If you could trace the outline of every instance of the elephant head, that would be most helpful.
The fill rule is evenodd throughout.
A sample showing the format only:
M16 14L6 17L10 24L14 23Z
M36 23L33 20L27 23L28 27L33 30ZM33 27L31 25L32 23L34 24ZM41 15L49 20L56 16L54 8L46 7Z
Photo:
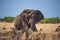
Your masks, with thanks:
M37 31L36 27L35 26L36 23L43 19L44 19L44 17L42 13L40 12L42 11L36 10L32 10L30 14L29 15L29 22L28 23L33 31Z
M35 24L44 18L43 13L42 15L41 11L37 10L33 10L27 9L25 10L19 15L15 18L15 24L14 25L16 29L20 30L26 27L30 28L34 31L38 31L37 30L35 26Z

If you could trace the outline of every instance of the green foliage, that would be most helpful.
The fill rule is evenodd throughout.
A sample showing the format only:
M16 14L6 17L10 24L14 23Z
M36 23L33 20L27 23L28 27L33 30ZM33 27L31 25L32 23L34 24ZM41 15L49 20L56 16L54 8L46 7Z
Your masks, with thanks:
M0 21L4 21L4 19L2 18L0 18Z
M43 23L60 23L60 18L58 17L54 18L45 18L39 22Z
M16 17L3 17L5 18L0 18L0 21L11 22L13 22L15 18Z
M56 18L45 18L39 22L43 23L60 23L60 18L58 17L54 17ZM3 17L5 18L0 18L0 21L11 22L13 22L15 18L16 17Z
M6 17L5 16L4 21L9 22L13 22L14 20L14 18L12 17Z

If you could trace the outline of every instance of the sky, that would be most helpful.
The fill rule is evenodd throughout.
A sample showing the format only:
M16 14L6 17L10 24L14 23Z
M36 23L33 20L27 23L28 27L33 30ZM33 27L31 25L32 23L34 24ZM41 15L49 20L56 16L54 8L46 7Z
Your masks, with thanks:
M15 17L21 13L24 9L29 9L40 10L46 19L47 18L56 17L60 17L60 0L0 0L0 18L2 18L6 16L10 16Z

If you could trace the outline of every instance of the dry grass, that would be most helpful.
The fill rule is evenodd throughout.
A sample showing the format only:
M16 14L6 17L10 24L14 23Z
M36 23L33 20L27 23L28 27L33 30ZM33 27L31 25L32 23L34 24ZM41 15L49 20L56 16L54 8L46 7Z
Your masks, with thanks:
M0 27L12 27L13 25L13 23L1 22L0 23Z
M49 24L41 24L41 23L36 24L36 28L37 28L38 32L34 32L32 33L33 36L39 36L40 37L39 35L40 35L39 33L42 33L43 36L45 32L47 36L46 37L49 37L52 36L53 38L56 38L57 32L55 32L55 30L57 27L60 26L60 23L59 24L51 24L49 23ZM6 27L7 30L11 30L12 27L13 27L14 23L6 23L6 22L0 22L0 31L2 27ZM9 34L11 36L11 33L9 33L8 32L3 35L6 35L6 34L8 35ZM42 32L39 31L42 28ZM8 33L8 34L7 33ZM38 34L39 34L39 35Z
M42 28L43 31L46 32L50 32L55 31L55 30L59 25L60 27L60 23L58 24L53 24L47 23L49 24L43 24L40 23L36 24L36 27L38 31ZM9 29L10 31L11 27L13 27L14 23L12 23L0 22L0 29L2 27L6 27L8 31Z
M55 31L55 30L59 25L60 27L60 23L58 24L51 24L47 23L49 24L36 24L37 31L38 30L40 30L42 28L43 31L46 32L51 32Z

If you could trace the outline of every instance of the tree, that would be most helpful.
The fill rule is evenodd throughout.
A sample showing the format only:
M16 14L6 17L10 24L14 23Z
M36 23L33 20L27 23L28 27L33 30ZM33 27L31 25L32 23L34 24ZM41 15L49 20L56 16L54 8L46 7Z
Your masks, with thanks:
M4 21L9 22L13 22L15 18L13 17L6 17L5 16Z
M45 18L39 22L43 23L60 23L60 18L58 17L54 18Z

